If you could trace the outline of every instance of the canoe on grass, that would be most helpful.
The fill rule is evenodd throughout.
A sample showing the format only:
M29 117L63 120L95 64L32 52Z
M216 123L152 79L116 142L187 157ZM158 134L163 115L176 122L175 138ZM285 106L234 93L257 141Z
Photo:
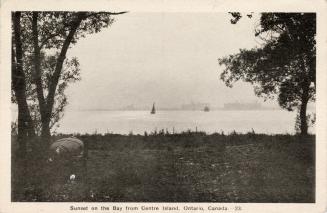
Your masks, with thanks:
M71 137L67 138L63 138L58 140L51 144L50 149L50 161L62 159L67 159L65 160L81 158L83 155L84 147L84 143L80 140L74 137Z

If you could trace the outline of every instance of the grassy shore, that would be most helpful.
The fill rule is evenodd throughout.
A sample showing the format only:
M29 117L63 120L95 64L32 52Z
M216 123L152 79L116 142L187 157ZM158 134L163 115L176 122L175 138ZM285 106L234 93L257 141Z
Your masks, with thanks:
M79 166L74 166L75 170L70 168L60 173L60 168L53 169L40 167L37 163L29 164L28 168L19 166L14 160L12 171L13 175L12 182L13 190L12 197L13 201L73 201L138 202L307 202L315 202L315 136L273 135L261 135L252 133L244 134L235 133L230 135L217 134L207 135L200 132L187 132L176 134L167 134L163 132L149 135L119 135L115 134L97 135L77 135L82 140L88 144L88 155L86 169L83 173ZM69 181L66 175L73 172L78 176L77 180L73 182ZM46 177L56 177L49 179L39 174L46 170ZM53 138L65 137L65 135L60 135ZM18 178L24 173L24 178Z

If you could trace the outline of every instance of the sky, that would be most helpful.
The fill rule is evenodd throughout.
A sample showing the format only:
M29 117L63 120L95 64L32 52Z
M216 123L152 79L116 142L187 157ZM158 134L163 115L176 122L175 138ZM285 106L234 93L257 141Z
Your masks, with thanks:
M67 57L78 57L80 64L82 80L69 86L67 92L69 99L68 109L111 109L123 107L132 104L137 107L151 106L154 101L158 107L177 107L192 102L201 102L208 103L212 106L221 106L225 103L238 101L243 102L263 101L254 95L253 88L250 84L241 82L235 84L234 88L228 88L220 79L220 74L224 68L218 65L218 58L235 53L241 48L251 48L259 44L258 38L255 38L254 33L255 24L258 23L258 15L251 19L244 17L235 26L230 23L231 16L225 13L150 13L131 12L115 17L115 21L109 28L103 29L100 33L89 35L81 39L68 52Z

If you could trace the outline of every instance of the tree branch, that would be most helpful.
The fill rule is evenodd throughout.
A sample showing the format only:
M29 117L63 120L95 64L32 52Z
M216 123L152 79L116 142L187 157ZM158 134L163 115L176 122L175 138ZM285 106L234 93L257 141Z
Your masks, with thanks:
M40 44L39 48L42 49L43 47L46 43L46 42L55 37L60 35L60 33L55 33L50 35L44 39L43 40Z
M129 12L127 11L124 11L120 12L101 12L91 13L84 18L89 18L90 17L98 14L111 15L119 15L124 14Z
M54 98L57 85L59 80L63 65L63 63L65 59L67 51L72 40L82 20L84 20L87 16L86 12L78 12L76 16L76 18L72 23L71 28L64 42L59 55L57 61L54 73L51 79L51 82L49 87L49 91L47 99L47 117L50 119L51 114L54 103Z

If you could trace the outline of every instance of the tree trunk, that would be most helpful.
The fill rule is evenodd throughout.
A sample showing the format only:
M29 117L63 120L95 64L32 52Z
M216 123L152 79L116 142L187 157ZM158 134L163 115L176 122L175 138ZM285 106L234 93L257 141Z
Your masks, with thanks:
M46 119L42 119L42 123L41 136L41 141L43 150L47 150L50 145L50 135L51 137L50 130L50 118Z
M27 143L28 137L28 131L26 115L26 108L24 105L20 104L18 104L18 135L17 139L18 145L18 153L19 158L23 158L26 154ZM17 100L18 98L18 96L20 95L16 95ZM15 94L18 94L16 91ZM21 101L17 102L20 103L21 103Z
M304 81L302 85L301 103L300 110L300 130L301 135L307 135L308 133L307 113L307 106L309 99L309 91L311 82L310 81L308 78L304 77Z
M46 107L45 112L41 114L42 124L42 130L41 134L42 142L48 145L50 144L50 127L51 115L53 110L53 106L55 101L55 94L58 83L60 78L64 60L65 60L66 54L70 44L82 20L86 17L86 13L84 12L79 12L78 14L77 12L76 20L74 20L71 26L71 28L64 42L59 55L57 59L55 70L50 83L49 90L46 102Z
M32 19L32 24L33 46L34 51L33 60L34 69L33 76L33 82L36 86L37 97L39 105L41 120L41 142L40 147L41 145L42 152L45 152L49 146L50 142L50 130L49 126L50 120L51 119L47 114L47 104L45 101L42 82L41 60L39 42L38 37L39 39L38 22L38 16L39 12L33 12Z
M45 120L46 112L46 104L44 96L42 81L41 62L40 54L40 50L38 38L39 36L37 23L38 21L38 13L40 12L33 12L32 21L33 46L34 51L33 60L34 69L33 76L33 81L36 86L37 97L39 105L41 118L42 121Z
M50 116L53 108L54 101L56 89L58 84L62 69L64 60L65 60L67 51L74 36L81 22L85 17L86 19L86 13L84 12L79 12L78 14L77 12L76 20L74 20L71 26L71 28L64 42L59 55L56 61L56 65L55 70L50 82L49 91L47 98L47 112L48 116Z
M302 95L302 102L300 108L300 127L301 135L307 135L308 133L308 129L307 116L306 112L307 110L307 106L308 100L307 95ZM303 93L307 93L309 92L305 92Z
M12 46L12 84L18 106L18 139L17 137L19 147L18 149L18 153L21 158L25 157L26 151L27 141L31 138L35 136L33 124L28 107L26 97L26 86L25 75L23 69L23 55L21 37L21 29L20 22L21 12L14 12L12 16L14 31L13 45L14 43L16 52Z
M309 92L312 79L314 73L316 72L311 68L313 67L308 66L308 64L304 53L300 59L302 64L301 64L303 72L302 92L301 97L300 116L300 130L301 135L307 135L308 133L307 111L307 105L310 98L310 96Z
M34 69L33 78L36 85L37 96L39 104L42 125L41 134L41 141L43 149L47 149L50 144L50 127L51 115L53 110L53 106L55 101L55 94L57 86L61 73L64 60L66 56L66 53L73 38L75 33L81 22L86 16L86 12L81 12L77 13L76 19L72 23L71 28L64 42L59 55L57 59L56 66L53 76L51 78L48 95L45 100L42 84L42 81L41 76L42 76L40 56L40 47L38 39L38 24L37 26L38 18L38 12L33 12L32 21L33 44L34 52L34 57L33 61L34 65Z

